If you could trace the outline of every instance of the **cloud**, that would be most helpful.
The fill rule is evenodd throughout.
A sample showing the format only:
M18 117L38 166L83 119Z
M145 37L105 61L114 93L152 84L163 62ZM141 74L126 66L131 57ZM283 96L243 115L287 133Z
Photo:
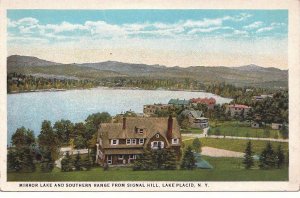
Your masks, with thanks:
M263 27L261 28L256 31L256 33L259 33L268 32L278 28L280 28L286 25L285 23L276 23L274 22L269 25L271 26Z
M270 31L274 29L274 27L270 26L272 27L264 27L257 30L256 33L259 33L266 32Z
M238 35L248 35L248 32L247 31L239 30L234 30L233 34Z
M239 22L244 21L253 16L244 12L236 15L226 15L222 17L212 18L204 18L196 20L180 20L172 23L158 22L133 23L115 24L100 20L98 21L86 21L82 23L72 23L65 21L55 24L43 24L37 19L28 17L17 20L12 20L8 19L8 23L9 31L20 37L23 35L27 35L36 38L47 39L52 42L67 42L80 39L90 39L94 40L105 39L116 39L120 38L127 39L137 38L146 39L173 38L173 40L193 40L198 39L204 36L208 37L229 38L227 37L254 35L246 30L255 29L256 27L258 33L271 30L284 25L281 23L272 23L269 28L267 27L262 27L262 22L258 21L242 27L243 30L235 29L242 24Z
M257 22L254 22L248 25L244 26L243 25L243 29L252 30L252 29L256 29L262 26L263 24L263 22L259 21L255 21Z

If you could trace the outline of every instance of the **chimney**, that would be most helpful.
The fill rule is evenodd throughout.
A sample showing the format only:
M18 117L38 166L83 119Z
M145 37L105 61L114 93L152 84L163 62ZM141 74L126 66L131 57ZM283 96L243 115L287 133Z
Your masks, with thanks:
M173 123L173 119L171 115L170 115L168 119L168 123L167 134L167 139L172 139L172 133Z
M126 128L126 117L123 117L123 125L122 129L125 130Z

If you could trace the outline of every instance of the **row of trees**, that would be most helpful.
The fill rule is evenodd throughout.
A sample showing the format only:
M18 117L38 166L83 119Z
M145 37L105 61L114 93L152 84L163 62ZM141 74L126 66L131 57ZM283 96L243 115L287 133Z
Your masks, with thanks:
M163 149L159 148L155 150L145 150L143 154L136 159L133 165L133 170L172 170L176 169L176 155L174 150L170 149Z
M278 146L276 151L274 151L270 142L269 141L266 145L266 146L259 156L259 166L262 170L263 169L282 168L286 162L287 163L288 163L288 159L286 159L284 152L280 144L279 146ZM244 158L243 163L246 169L249 169L253 167L254 165L253 153L252 149L252 145L250 141L247 144L245 151L245 155Z
M75 124L68 120L62 120L58 121L52 126L51 122L47 120L43 121L40 133L36 139L32 130L26 129L24 127L18 128L12 137L12 147L8 148L8 166L10 171L22 171L31 172L35 171L35 163L39 163L42 171L47 172L51 171L54 167L54 161L59 158L59 150L61 146L70 146L79 149L88 148L89 155L94 162L96 154L95 148L97 136L98 127L101 122L110 122L112 118L106 111L101 113L98 113L88 116L85 122L75 123Z
M145 150L143 154L137 158L133 165L133 170L175 170L177 167L177 159L175 151L171 149L163 149L159 148L156 150ZM180 165L180 168L183 169L191 170L195 168L196 166L196 160L194 154L194 152L198 152L197 153L201 152L201 143L199 139L195 138L192 143L192 146L188 146L184 152Z
M62 159L61 164L61 171L66 172L74 171L89 170L91 169L93 162L90 157L90 155L88 155L83 158L82 159L79 153L79 151L77 154L74 160L70 155L69 152L67 152L65 157Z
M143 154L135 160L134 164L133 165L133 170L173 170L177 169L177 158L175 153L176 152L171 149L163 149L159 148L156 150L145 150ZM181 161L180 168L183 169L191 170L195 168L196 168L196 160L191 146L188 146L184 153L183 157Z
M35 90L50 89L52 88L57 89L65 89L84 88L90 88L99 86L99 82L85 79L84 80L74 79L66 79L48 78L38 77L16 73L9 73L7 76L7 87L8 93L15 92L23 92Z

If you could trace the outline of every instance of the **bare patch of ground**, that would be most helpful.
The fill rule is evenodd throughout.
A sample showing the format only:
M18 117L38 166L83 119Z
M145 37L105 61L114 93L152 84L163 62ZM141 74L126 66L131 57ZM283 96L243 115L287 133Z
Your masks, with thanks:
M240 152L237 152L228 150L220 149L209 147L202 147L202 150L201 155L209 156L214 157L235 157L240 158L244 157L244 153Z

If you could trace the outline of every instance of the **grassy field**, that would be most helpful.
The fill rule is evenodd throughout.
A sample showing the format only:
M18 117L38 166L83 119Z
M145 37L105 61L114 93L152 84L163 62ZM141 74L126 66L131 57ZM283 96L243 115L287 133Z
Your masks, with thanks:
M251 128L248 123L242 123L234 121L228 121L224 122L219 122L217 125L213 122L210 123L210 130L211 135L234 136L245 137L249 137L268 138L281 138L281 134L280 134L279 130L275 130L270 128L268 128L269 133L268 135L264 128ZM219 129L219 134L217 133L217 129Z
M190 171L188 170L173 170L165 171L167 170L153 171L133 171L129 168L111 168L107 171L103 171L103 169L99 167L94 168L89 171L65 172L61 172L60 169L55 168L53 172L49 173L42 173L38 171L33 173L8 173L8 181L288 181L288 169L286 168L281 169L265 170L254 169L250 170L245 170L242 166L242 159L236 158L213 158L204 156L203 158L209 162L214 168L210 170L198 169Z
M183 133L187 133L198 134L202 134L203 132L203 130L198 128L191 128L187 129L183 129L179 132Z
M202 146L204 146L211 147L228 150L242 152L245 150L248 140L232 139L218 138L220 139L214 138L202 138L200 139ZM267 142L268 141L255 140L251 140L252 145L252 149L255 153L256 154L260 154L263 149L264 149ZM285 153L288 151L288 143L284 142L271 142L271 146L272 145L275 151L280 143ZM184 142L185 147L192 144L193 139L185 139Z

